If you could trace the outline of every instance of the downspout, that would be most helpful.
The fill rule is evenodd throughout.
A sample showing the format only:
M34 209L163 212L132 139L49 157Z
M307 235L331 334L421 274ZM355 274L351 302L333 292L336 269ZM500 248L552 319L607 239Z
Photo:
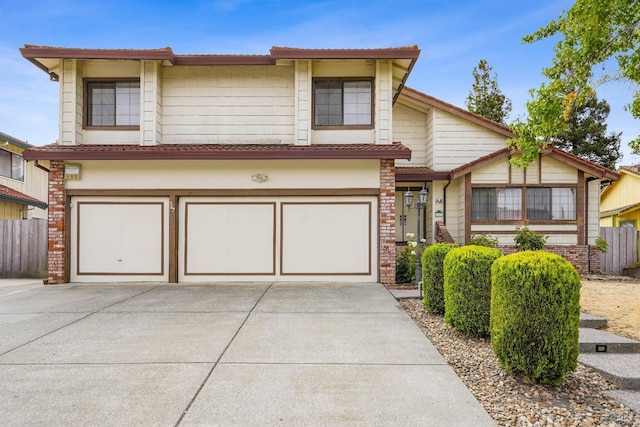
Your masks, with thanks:
M446 198L446 190L449 185L450 185L451 181L451 177L450 176L447 183L443 188L443 223L446 227L446 220L447 210L446 205L447 207Z

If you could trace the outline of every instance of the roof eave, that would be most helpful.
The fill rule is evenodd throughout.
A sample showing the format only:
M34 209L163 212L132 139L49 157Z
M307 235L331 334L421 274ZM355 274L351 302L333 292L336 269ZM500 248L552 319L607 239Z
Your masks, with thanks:
M37 207L43 209L47 209L47 203L43 202L20 198L7 195L0 195L0 200L6 201L8 202Z
M412 151L403 147L403 149L378 151L368 151L355 149L351 150L333 150L329 148L325 150L273 150L238 151L234 150L198 151L194 150L184 151L146 151L142 150L110 151L88 151L46 150L40 149L23 151L24 160L283 160L290 159L294 160L311 159L328 160L351 159L368 159L391 160L399 159L410 160Z
M270 51L271 56L276 59L352 59L410 59L417 60L420 54L420 49L416 46L410 46L398 48L357 49L310 49L273 46Z
M616 181L620 180L620 174L609 169L584 159L579 158L579 157L555 147L551 147L541 152L544 154L548 154L549 156L572 166L599 179L603 179L607 180Z
M26 141L22 141L1 132L0 133L0 140L2 140L8 142L8 143L16 146L26 150L26 149L33 148L33 146L27 142Z

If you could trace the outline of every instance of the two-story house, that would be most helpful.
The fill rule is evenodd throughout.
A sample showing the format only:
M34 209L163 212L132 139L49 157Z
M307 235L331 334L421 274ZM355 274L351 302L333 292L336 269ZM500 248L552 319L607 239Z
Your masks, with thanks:
M416 46L379 49L304 49L273 47L268 55L175 55L170 48L147 50L61 48L26 45L20 52L60 85L60 143L28 150L25 159L51 161L49 204L50 235L49 281L146 281L179 282L235 280L301 281L358 281L392 283L395 279L395 248L415 220L415 211L404 212L403 195L406 190L430 189L422 230L430 243L448 236L464 244L474 233L495 233L506 243L526 215L538 229L554 236L550 243L586 250L576 264L585 265L598 228L597 198L600 179L617 179L615 173L550 147L532 167L520 171L509 166L508 129L404 86L420 52Z
M4 133L0 132L0 220L13 220L39 218L47 219L47 213L48 161L36 162L26 162L23 157L24 150L35 147L31 144Z

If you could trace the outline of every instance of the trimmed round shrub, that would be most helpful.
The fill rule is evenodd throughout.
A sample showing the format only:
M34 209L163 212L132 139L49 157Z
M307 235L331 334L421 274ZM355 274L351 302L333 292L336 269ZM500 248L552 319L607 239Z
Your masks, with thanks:
M443 315L445 311L444 302L444 259L450 250L457 247L457 244L439 243L430 246L422 253L422 275L423 297L423 303L426 310L432 313Z
M453 249L447 254L444 260L444 282L445 322L454 329L461 331L476 337L489 337L490 323L491 277L491 267L495 260L503 255L498 249L480 246L470 245Z
M579 330L580 306L579 302L581 282L578 273L568 261L558 255L542 251L523 251L506 256L496 261L492 269L491 340L494 351L502 368L509 373L523 373L530 381L547 384L557 384L562 382L564 375L576 369L579 350Z

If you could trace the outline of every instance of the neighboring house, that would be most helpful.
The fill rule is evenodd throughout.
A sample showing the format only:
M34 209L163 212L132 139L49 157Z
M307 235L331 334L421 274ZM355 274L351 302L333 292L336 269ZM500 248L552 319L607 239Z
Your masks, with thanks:
M304 49L273 47L268 55L175 55L171 49L143 50L62 48L26 45L21 54L60 83L60 143L26 151L27 160L51 160L49 282L141 280L179 282L222 280L307 281L364 281L395 282L395 246L416 223L416 210L406 211L402 197L406 190L430 189L422 230L429 243L449 237L462 244L480 232L496 235L505 246L513 242L514 229L527 217L535 229L550 235L551 248L569 252L578 268L588 268L591 249L598 232L598 193L601 180L617 180L618 174L551 147L526 171L510 167L506 139L512 136L508 128L404 86L420 51L416 46L382 49Z
M23 151L33 147L31 144L0 132L0 220L6 220L40 218L47 218L48 176L48 161L34 162L26 162L23 158Z
M640 165L632 166L620 166L618 170L621 179L604 188L601 193L600 202L600 227L632 227L637 229L640 224Z

